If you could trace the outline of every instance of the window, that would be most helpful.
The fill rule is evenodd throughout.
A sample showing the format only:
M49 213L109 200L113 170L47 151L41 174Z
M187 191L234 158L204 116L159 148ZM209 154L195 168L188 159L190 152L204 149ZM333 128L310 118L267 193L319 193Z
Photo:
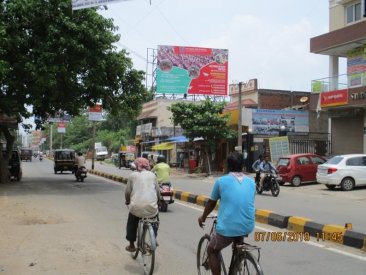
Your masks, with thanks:
M346 20L347 24L349 24L353 22L359 21L361 18L361 1L354 3L346 7Z
M324 160L320 158L315 156L311 156L311 159L314 164L323 164L324 162Z
M309 160L308 158L303 156L304 157L299 157L297 161L298 164L303 165L307 165L309 164Z
M349 166L362 166L362 160L364 160L360 157L354 157L356 158L351 158L346 161L346 165Z

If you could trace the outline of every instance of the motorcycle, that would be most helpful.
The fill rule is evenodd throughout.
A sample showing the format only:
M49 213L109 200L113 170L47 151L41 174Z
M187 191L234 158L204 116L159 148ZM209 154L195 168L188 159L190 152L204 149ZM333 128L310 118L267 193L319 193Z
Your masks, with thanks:
M82 166L78 168L75 173L76 180L82 182L85 180L83 179L87 177L87 169L83 166Z
M173 196L173 188L171 187L171 183L161 183L163 184L159 184L160 188L160 192L162 199L159 201L158 206L160 212L167 212L168 206L170 204L174 203Z
M39 160L42 161L43 160L43 156L41 155L39 155Z
M272 195L275 197L277 197L279 195L280 191L280 187L277 174L273 172L269 173L265 173L265 177L263 181L263 187L260 186L260 178L255 178L256 184L256 190L258 194L262 194L263 191L271 191Z

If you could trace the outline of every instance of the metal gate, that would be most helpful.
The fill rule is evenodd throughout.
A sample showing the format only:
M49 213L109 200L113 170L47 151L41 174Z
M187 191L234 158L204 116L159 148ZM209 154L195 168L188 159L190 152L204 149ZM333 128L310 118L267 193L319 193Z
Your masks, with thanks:
M290 153L293 154L308 153L312 153L317 154L321 156L327 156L331 154L331 142L328 140L321 140L301 139L297 139L295 140L289 140L289 145Z

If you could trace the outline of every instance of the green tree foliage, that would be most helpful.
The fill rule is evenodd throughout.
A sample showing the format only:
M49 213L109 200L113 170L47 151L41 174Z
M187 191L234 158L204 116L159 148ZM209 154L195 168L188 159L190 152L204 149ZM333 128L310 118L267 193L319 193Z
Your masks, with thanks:
M144 73L133 68L132 62L125 51L117 51L114 45L121 38L114 33L117 29L114 25L112 19L107 19L98 14L94 8L71 11L71 0L0 0L0 112L12 117L25 118L35 115L37 128L41 127L49 117L53 117L60 110L76 117L81 111L98 102L102 102L103 108L116 115L120 109L130 116L136 115L148 95L142 83ZM9 138L10 131L5 127L0 127L0 136L4 136L11 145L14 139ZM26 106L33 105L33 114L29 113ZM0 169L5 167L1 174L8 173L5 165L0 165Z
M201 137L205 140L205 145L204 149L208 158L211 153L211 149L218 140L230 138L234 137L234 133L228 126L229 115L223 115L223 111L225 104L225 102L217 103L208 99L198 104L190 102L180 102L176 103L171 106L172 118L174 125L180 125L184 131L185 136L192 140L197 137ZM208 160L208 172L210 173L210 165Z
M191 140L196 137L201 137L208 142L215 142L220 139L233 137L233 133L228 126L229 115L222 115L225 104L225 102L217 103L208 99L199 104L197 104L190 102L180 102L176 103L171 106L172 118L174 125L180 125L184 131L185 135Z

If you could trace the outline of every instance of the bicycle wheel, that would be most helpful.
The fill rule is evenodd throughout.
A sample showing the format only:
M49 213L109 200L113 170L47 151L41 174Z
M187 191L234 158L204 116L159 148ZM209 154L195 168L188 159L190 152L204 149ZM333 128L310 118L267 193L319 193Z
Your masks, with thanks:
M154 231L150 223L149 225L145 225L143 230L141 248L143 264L144 272L145 275L149 275L153 274L155 258L155 252L156 244Z
M230 273L230 275L239 275L237 274L244 275L263 275L263 272L257 260L253 256L250 252L244 252L236 258L235 263L234 261L233 269Z
M208 261L208 255L207 250L210 239L210 236L206 234L202 237L201 238L198 245L197 254L197 266L198 274L200 275L207 274L211 274L211 272Z

